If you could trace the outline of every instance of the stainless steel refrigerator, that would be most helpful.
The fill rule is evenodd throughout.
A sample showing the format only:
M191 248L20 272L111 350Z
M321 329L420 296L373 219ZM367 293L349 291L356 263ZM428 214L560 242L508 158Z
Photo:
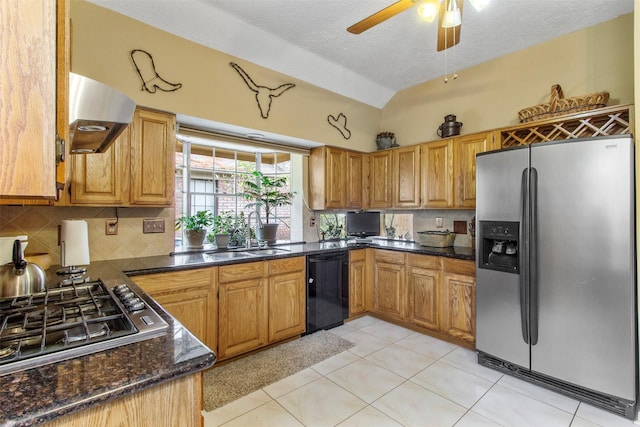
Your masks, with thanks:
M635 418L638 378L635 252L635 208L633 139L629 136L615 136L534 144L530 146L484 153L477 156L477 226L476 343L479 363L552 389L629 418Z

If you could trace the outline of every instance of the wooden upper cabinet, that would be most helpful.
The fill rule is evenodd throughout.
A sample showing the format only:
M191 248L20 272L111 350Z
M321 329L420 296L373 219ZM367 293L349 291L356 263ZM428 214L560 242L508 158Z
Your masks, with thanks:
M421 151L422 195L422 203L423 207L432 208L450 208L453 204L453 139L445 140L427 143L421 145L422 153Z
M120 205L126 204L128 195L125 191L125 184L129 179L129 163L130 133L126 128L104 153L76 154L70 156L71 173L70 178L70 195L72 204Z
M119 206L145 205L150 206L172 206L174 197L175 139L175 114L137 108L131 123L104 153L78 154L71 155L70 189L71 204Z
M169 206L173 204L174 194L176 127L175 115L166 113L138 108L135 112L131 130L130 201L132 205L140 205Z
M419 145L392 149L393 157L393 207L410 208L420 207L421 203L421 185L420 174L421 164L420 160L421 150Z
M345 184L346 192L346 208L360 209L364 208L363 191L364 162L365 156L361 153L350 151L346 152L346 180Z
M392 161L391 150L383 150L385 151L374 152L369 154L369 192L368 207L373 208L387 208L392 206L392 187L393 183L392 172Z
M2 55L0 67L0 166L0 199L36 198L53 200L57 196L56 185L56 133L65 138L68 134L68 111L66 90L68 47L66 29L68 25L68 5L66 1L32 0L5 0L2 5L0 17L0 51ZM20 203L19 199L3 203Z
M362 191L363 175L363 153L326 146L311 149L309 167L309 180L310 208L317 209L353 208L361 209L363 205Z
M460 137L455 139L454 167L455 173L455 207L464 208L475 208L476 204L476 154L493 149L493 134L481 133Z

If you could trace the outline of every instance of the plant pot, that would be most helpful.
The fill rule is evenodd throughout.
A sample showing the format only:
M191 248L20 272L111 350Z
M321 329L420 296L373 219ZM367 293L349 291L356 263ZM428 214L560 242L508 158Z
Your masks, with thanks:
M187 248L195 249L199 249L203 248L206 235L206 228L201 230L187 230L186 229L184 233L187 241Z
M229 243L230 238L230 234L216 234L215 237L215 243L217 248L220 249L227 248Z
M275 223L274 224L270 223L263 223L261 227L259 226L256 227L256 233L258 240L263 240L267 242L267 244L272 244L276 242L277 229L279 224Z

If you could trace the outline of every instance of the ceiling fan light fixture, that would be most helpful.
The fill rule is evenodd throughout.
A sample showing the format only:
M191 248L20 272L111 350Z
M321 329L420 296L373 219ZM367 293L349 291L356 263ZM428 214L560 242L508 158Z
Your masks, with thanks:
M455 27L461 25L461 14L459 9L457 6L457 0L449 0L447 5L446 10L443 15L441 26L444 28L450 28Z
M428 22L433 22L436 16L437 16L438 8L434 2L429 1L421 4L418 8L418 13L420 17L424 20Z
M469 0L469 1L474 8L475 9L479 12L483 10L486 5L491 1L489 0Z

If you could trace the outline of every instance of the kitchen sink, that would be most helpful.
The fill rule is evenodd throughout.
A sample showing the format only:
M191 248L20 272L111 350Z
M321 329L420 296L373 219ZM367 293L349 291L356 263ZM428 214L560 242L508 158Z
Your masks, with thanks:
M254 255L247 252L208 252L204 255L214 261L218 261L234 259L247 258Z
M253 249L251 255L257 255L255 256L266 255L273 255L285 253L291 252L290 251L286 249L267 248L265 249Z

